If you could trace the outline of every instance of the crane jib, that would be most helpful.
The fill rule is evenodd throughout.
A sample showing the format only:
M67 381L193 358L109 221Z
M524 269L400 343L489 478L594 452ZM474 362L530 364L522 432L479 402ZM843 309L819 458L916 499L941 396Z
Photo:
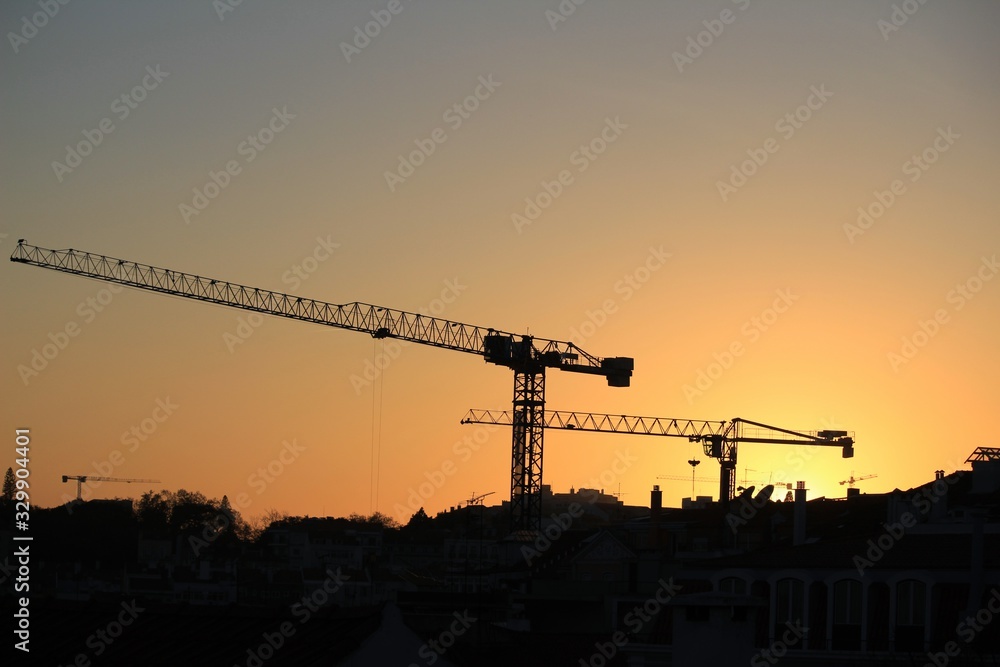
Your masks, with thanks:
M588 354L570 342L523 336L490 328L466 324L360 302L337 304L291 295L72 249L54 250L28 245L21 239L11 255L13 261L162 293L181 296L215 304L368 333L376 338L393 338L480 355L488 362L512 368L538 366L605 376L610 386L628 386L633 368L633 359L623 357L601 358Z

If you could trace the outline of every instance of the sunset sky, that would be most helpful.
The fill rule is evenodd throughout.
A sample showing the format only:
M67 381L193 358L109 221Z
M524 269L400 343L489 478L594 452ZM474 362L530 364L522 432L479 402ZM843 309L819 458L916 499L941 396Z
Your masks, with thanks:
M942 2L717 0L710 2L483 2L384 0L345 3L245 1L52 3L16 1L1 6L3 114L1 250L9 257L19 238L46 248L73 248L338 303L359 301L576 343L593 355L635 357L632 387L610 389L600 377L550 371L547 408L716 420L741 417L789 428L854 430L856 458L844 461L837 450L745 444L739 452L739 480L805 480L812 496L843 497L848 476L878 475L858 485L865 492L905 489L960 467L976 446L998 446L993 422L1000 393L999 132L1000 4L992 0ZM14 428L31 428L31 501L50 507L76 491L63 474L159 479L161 485L102 484L91 497L135 497L149 488L244 496L243 515L385 513L406 522L413 493L430 514L489 491L488 505L509 498L510 431L458 424L468 408L509 408L513 373L469 354L375 340L364 334L274 318L138 291L4 261L0 325L7 466L14 465ZM660 483L671 506L690 493L690 483L656 478L691 475L687 460L698 454L698 476L717 477L718 465L685 440L551 431L546 434L544 481L558 492L598 482L630 504L648 504L651 485ZM370 372L380 353L392 359L382 372ZM702 483L697 493L716 495L716 483Z

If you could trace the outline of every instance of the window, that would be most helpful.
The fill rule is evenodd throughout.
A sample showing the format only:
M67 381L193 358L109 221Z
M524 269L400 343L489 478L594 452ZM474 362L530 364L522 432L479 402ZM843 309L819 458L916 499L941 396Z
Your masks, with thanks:
M724 593L737 594L742 595L746 594L746 581L737 577L728 577L723 579L719 583L719 592Z
M925 607L926 587L924 583L916 580L905 580L896 585L896 610L895 649L901 651L920 651L924 649L926 611Z
M839 625L861 625L862 589L861 582L856 580L842 580L834 583L834 601L833 608L834 618L833 623Z
M795 579L783 579L778 581L776 589L775 610L775 619L777 624L782 625L787 622L794 622L804 620L803 608L804 592L803 581Z
M925 583L915 580L906 580L897 584L896 611L896 625L901 626L923 626L925 622Z

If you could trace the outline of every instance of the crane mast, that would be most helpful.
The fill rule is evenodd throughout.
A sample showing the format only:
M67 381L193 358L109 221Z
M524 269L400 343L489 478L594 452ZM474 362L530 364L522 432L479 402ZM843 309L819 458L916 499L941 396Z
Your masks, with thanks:
M514 388L512 404L511 529L539 530L541 520L541 493L546 369L550 369L603 376L611 387L628 387L634 366L630 357L600 358L587 353L572 343L517 334L359 302L338 304L266 290L73 249L55 250L29 245L21 238L11 256L12 261L164 294L178 296L230 307L366 333L376 338L393 338L482 356L486 362L506 367L514 371Z
M843 459L854 456L854 433L838 430L796 431L739 418L726 421L711 421L655 417L601 414L566 411L546 411L542 421L542 428L669 437L683 437L702 444L705 455L720 460L719 500L726 503L735 496L735 474L737 462L737 446L739 442L754 443L841 447ZM473 409L460 421L464 424L514 425L515 415L506 410L479 410Z

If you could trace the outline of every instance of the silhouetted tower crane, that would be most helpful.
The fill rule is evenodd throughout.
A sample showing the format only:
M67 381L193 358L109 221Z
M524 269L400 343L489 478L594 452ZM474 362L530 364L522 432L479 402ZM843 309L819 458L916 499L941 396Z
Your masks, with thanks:
M473 491L473 493L469 500L466 500L467 506L479 505L483 505L483 500L487 497L494 494L496 492L488 492L484 494L476 495Z
M693 501L696 497L695 492L695 482L703 483L704 482L718 482L715 478L706 477L693 475L690 477L679 475L659 475L656 479L675 481L692 482L692 492L691 497Z
M79 475L62 475L62 482L65 483L70 480L75 480L77 483L77 501L82 501L82 484L89 482L87 481L100 482L144 483L159 483L159 480L147 479L121 478L105 477L101 476Z
M658 475L656 479L666 480L688 482L692 480L693 477L681 475ZM717 482L716 478L701 476L697 476L693 479L698 482Z
M855 484L861 481L877 477L877 474L864 475L860 477L855 478L852 470L851 476L846 480L840 481L839 484L842 485L847 484L849 488L854 488Z
M833 446L842 448L842 458L853 458L853 433L839 430L796 431L738 418L727 421L710 421L586 413L582 412L550 411L544 413L543 428L655 436L682 437L702 444L705 455L720 460L719 498L722 503L734 498L738 443L760 443L814 446ZM461 424L483 424L512 425L514 416L508 411L470 410Z
M272 315L367 333L378 339L393 338L482 356L486 362L506 367L515 372L512 408L511 529L540 529L545 381L546 370L550 368L605 377L609 386L628 387L633 369L633 359L626 357L599 358L585 352L572 343L516 334L358 302L336 304L260 289L76 250L54 250L27 245L22 238L10 257L13 261L142 289Z

